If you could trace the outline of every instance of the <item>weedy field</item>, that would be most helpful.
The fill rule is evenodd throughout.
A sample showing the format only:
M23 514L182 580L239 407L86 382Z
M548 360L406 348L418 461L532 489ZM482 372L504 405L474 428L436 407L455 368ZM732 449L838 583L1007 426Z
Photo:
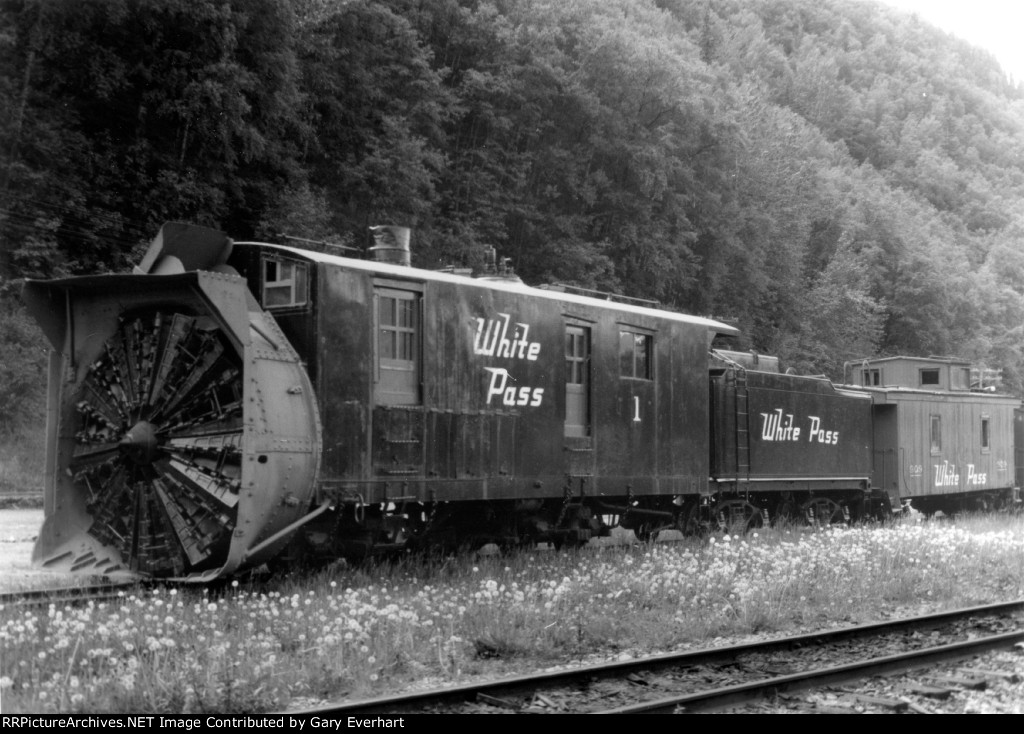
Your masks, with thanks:
M127 595L118 601L77 608L0 611L0 692L4 712L257 712L463 680L476 675L496 676L572 663L732 642L744 638L811 630L1018 597L1024 592L1024 517L993 515L920 523L815 530L800 528L762 530L742 538L719 535L700 541L586 548L568 553L540 552L409 561L359 568L337 565L312 576L279 579L270 585L236 581L222 590L174 588L146 597Z

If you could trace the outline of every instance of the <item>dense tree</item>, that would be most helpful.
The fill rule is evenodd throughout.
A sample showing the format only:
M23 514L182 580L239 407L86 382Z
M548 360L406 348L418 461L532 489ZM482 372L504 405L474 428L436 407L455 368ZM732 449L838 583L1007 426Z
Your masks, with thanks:
M295 236L361 246L369 224L391 223L415 226L415 262L427 266L475 262L483 245L494 245L529 282L557 280L659 300L672 307L736 319L747 333L743 344L779 354L799 369L841 377L843 361L873 352L959 354L1001 370L1018 389L1024 378L1019 244L1024 214L1024 96L990 56L912 17L869 2L842 0L574 0L98 0L88 3L0 0L0 297L15 293L18 278L125 269L165 219L185 219L223 228L238 236Z
M10 244L9 269L42 275L125 267L137 245L169 218L185 218L206 224L230 226L244 234L266 205L268 194L295 175L294 153L297 99L290 5L283 0L260 0L234 4L215 1L155 0L148 2L97 1L88 3L6 2L3 13L14 23L16 52L3 91L17 100L15 118L5 125L4 236Z
M40 330L11 299L0 299L0 354L3 358L0 362L0 441L4 441L29 429L38 428L46 406L43 389L46 378L46 346Z
M429 223L437 198L436 181L443 165L444 126L451 114L453 99L442 83L442 72L433 68L430 50L423 44L411 21L400 13L401 5L360 0L349 3L329 4L305 3L299 15L301 32L300 57L305 95L302 120L311 132L302 157L310 182L318 188L333 210L332 224L337 231L364 231L373 224L390 223L420 226Z

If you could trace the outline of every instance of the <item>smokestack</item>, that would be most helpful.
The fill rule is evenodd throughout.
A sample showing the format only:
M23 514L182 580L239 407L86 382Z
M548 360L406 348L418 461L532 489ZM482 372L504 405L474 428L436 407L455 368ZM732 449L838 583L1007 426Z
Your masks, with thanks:
M370 248L374 261L410 266L411 262L410 243L411 232L410 228L390 225L371 226L369 229L374 239L374 246Z

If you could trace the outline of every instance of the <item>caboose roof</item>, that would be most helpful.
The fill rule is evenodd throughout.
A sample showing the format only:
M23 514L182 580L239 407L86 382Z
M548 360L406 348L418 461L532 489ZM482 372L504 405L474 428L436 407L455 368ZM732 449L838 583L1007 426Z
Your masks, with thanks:
M945 402L961 403L965 402L1004 403L1016 405L1021 404L1021 399L1011 394L970 390L953 391L947 390L932 390L900 386L858 386L853 387L854 390L863 391L871 395L875 403L894 402L905 399L923 399L933 400L937 398Z
M613 301L570 293L533 287L520 282L478 278L445 272L435 271L371 260L361 260L274 244L254 242L235 242L234 246L255 246L284 253L319 264L369 272L383 276L425 282L449 283L455 285L512 293L563 303L576 303L623 313L638 314L684 323L702 326L715 333L723 335L735 335L739 333L738 329L717 320L660 309Z
M850 360L846 363L852 366L857 365L869 365L900 361L916 362L932 364L957 365L969 366L971 362L959 358L951 357L930 356L926 357L916 356L891 356L889 357L881 357L857 359Z

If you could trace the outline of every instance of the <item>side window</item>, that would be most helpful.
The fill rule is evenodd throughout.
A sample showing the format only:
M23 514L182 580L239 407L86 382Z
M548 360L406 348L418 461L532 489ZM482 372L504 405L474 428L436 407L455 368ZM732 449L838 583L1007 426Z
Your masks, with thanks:
M930 447L932 455L941 453L942 448L941 425L941 417L937 415L930 415Z
M940 383L939 369L927 368L929 369L920 369L920 386L938 386Z
M868 369L864 369L862 373L862 384L865 386L881 386L881 370L876 368L870 368Z
M981 418L981 434L980 438L982 451L986 452L990 450L990 417L984 414Z
M420 403L420 350L421 346L420 323L420 297L418 293L387 288L378 288L375 293L375 333L376 339L375 350L377 365L375 396L377 404L404 405Z
M263 306L268 309L292 307L306 305L308 298L308 264L281 258L267 258L263 260L262 299Z
M653 338L649 335L631 331L621 330L619 335L620 377L652 380L651 364Z

